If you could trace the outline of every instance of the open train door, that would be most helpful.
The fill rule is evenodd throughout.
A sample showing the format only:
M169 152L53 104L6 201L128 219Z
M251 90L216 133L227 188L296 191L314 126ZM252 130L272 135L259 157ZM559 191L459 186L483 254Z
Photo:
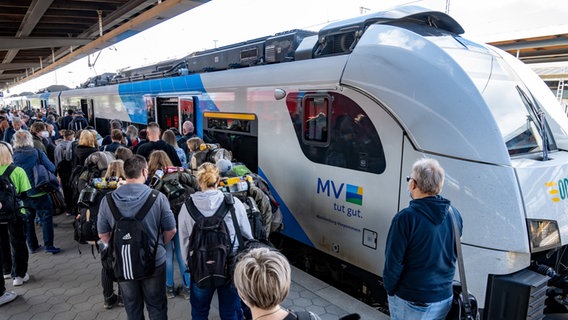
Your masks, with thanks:
M166 130L173 127L180 129L179 113L179 109L178 105L179 101L178 97L157 97L156 100L157 122L162 130Z
M232 152L233 160L244 164L250 171L258 173L258 119L255 114L241 113L209 112L203 113L203 138L206 143L215 143Z
M91 126L95 126L94 112L93 101L92 99L81 99L80 102L80 110L84 115L87 120L89 125Z

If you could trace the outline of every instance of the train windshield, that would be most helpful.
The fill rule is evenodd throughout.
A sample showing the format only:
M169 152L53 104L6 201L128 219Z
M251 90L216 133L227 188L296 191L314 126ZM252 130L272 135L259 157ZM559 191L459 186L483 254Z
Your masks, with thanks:
M542 153L546 148L546 152L557 149L553 136L547 123L547 118L538 101L532 94L518 75L515 69L506 61L487 48L472 43L459 37L459 43L463 45L461 49L444 45L445 49L460 65L469 76L483 97L498 126L508 150L510 156L533 153ZM462 50L465 46L468 50Z

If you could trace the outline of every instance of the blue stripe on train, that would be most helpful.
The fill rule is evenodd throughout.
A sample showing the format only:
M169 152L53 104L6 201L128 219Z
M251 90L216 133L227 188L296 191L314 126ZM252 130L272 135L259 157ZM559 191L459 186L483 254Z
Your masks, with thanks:
M181 92L206 92L199 74L192 75L159 79L144 81L124 83L118 85L118 93L123 103L132 122L138 123L147 124L146 103L144 97L146 95L166 94L172 92L180 93Z
M269 180L259 167L258 173L262 178L266 180L270 188L271 193L280 205L280 210L282 211L284 227L282 233L309 246L314 247L313 243L311 241L298 222L287 207L285 203L279 195L275 188L271 184Z

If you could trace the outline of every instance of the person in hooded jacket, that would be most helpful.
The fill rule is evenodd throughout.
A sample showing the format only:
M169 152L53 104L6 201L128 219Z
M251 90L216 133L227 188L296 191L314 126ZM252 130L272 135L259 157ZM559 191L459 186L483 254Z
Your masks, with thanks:
M461 235L455 235L453 223L449 209L451 202L440 195L444 180L444 170L435 159L421 159L414 163L411 174L407 179L409 193L412 199L409 206L396 214L392 221L386 243L383 276L384 286L388 294L388 300L391 319L444 319L451 308L453 294L452 287L457 256L455 249L455 236L461 237L462 219L457 209L453 209Z
M193 277L190 277L190 292L191 318L195 320L207 320L213 296L216 290L219 302L219 312L221 320L233 320L242 319L241 301L239 297L236 289L232 281L218 288L201 288L193 281ZM219 169L214 164L207 162L198 167L197 178L201 190L190 195L198 211L207 217L213 216L224 201L224 194L217 188L220 181ZM187 256L190 238L195 221L190 215L185 203L180 211L178 224L183 260L187 262ZM243 238L251 239L253 238L245 207L240 200L234 197L234 207L237 220ZM231 239L231 243L236 243L232 250L236 252L239 246L236 238L235 227L231 216L231 212L228 212L224 219Z

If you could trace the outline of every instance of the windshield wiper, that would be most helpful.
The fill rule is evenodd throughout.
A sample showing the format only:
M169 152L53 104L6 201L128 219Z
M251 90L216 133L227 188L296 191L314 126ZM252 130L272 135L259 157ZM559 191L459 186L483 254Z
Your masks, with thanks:
M541 109L538 111L538 115L540 122L541 135L543 140L543 161L547 161L548 159L548 155L549 143L547 135L546 117L545 112Z

